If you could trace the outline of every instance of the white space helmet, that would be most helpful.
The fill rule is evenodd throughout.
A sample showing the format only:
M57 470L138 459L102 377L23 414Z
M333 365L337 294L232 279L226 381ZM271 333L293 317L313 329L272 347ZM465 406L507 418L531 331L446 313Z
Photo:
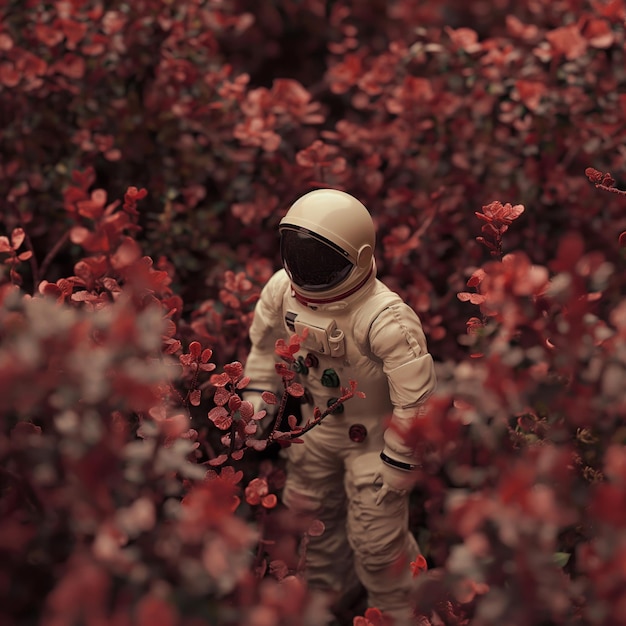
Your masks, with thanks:
M330 189L321 189L307 193L295 202L280 223L282 263L297 294L311 301L345 296L359 289L374 272L373 254L375 243L375 229L370 214L362 203L352 196L342 191Z

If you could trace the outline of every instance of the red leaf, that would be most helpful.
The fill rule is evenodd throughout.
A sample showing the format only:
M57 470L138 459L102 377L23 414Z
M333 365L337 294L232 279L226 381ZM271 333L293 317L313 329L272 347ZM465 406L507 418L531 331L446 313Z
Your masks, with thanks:
M168 343L164 350L163 349L164 354L175 354L181 347L181 342L178 340L174 340L170 342L172 343Z
M199 405L201 401L201 391L198 389L196 389L191 392L190 397L190 403L194 406L199 406Z
M101 216L107 200L107 195L105 190L101 189L96 189L90 194L90 199L77 202L76 204L79 214L95 220Z
M414 561L410 563L411 572L414 578L418 576L423 572L427 570L427 561L423 555L419 554Z
M603 177L601 184L607 187L611 187L615 184L615 180L611 175L610 173L606 173Z
M585 169L585 174L592 183L597 184L601 184L603 176L602 172L601 172L594 168L590 167Z
M246 439L246 446L250 447L256 450L257 451L262 451L266 449L267 445L267 440L248 439L247 441Z
M221 465L228 460L228 456L226 454L222 454L209 461L209 465L213 466L217 466Z
M73 170L71 174L72 181L82 189L85 190L89 188L95 181L95 172L94 168L90 166L84 170Z
M231 393L223 387L218 387L215 392L213 400L214 400L215 404L221 406L225 405L228 401L231 395Z
M37 23L34 30L35 36L38 40L48 47L53 47L62 41L64 37L63 33L57 29L42 23Z
M253 478L245 489L245 498L247 503L251 505L256 505L261 503L261 499L268 495L269 490L267 480L264 478Z
M286 390L288 394L294 397L302 397L304 394L304 389L301 384L297 383L293 383L287 387Z
M470 54L479 51L482 47L478 40L478 33L471 28L463 27L456 29L445 27L445 30L455 47L459 48Z
M197 341L192 341L189 345L189 354L195 359L196 359L200 356L201 352L201 344Z
M575 23L557 28L547 33L546 36L552 47L557 53L562 54L569 60L577 59L585 53L587 48L587 40L582 36L578 27Z
M261 395L262 398L265 403L269 405L274 405L278 403L277 396L273 393L268 391L264 391Z
M13 282L17 285L21 285L23 281L21 275L12 267L10 271L10 277Z
M143 188L141 190L134 186L128 186L125 196L127 199L138 200L145 198L147 195L147 189Z
M12 439L19 439L24 440L29 438L32 436L36 436L41 435L42 430L41 427L37 426L30 422L21 421L16 424L11 430L10 435Z
M11 37L6 33L0 33L0 50L7 52L13 48L13 41Z
M236 388L238 389L242 389L246 387L249 383L251 379L247 376L245 376L237 383Z
M458 299L464 302L468 301L473 304L478 305L482 304L487 299L484 295L476 293L461 292L457 294Z
M16 250L21 246L24 241L25 237L25 233L23 229L18 227L13 230L11 236L11 244L13 249Z
M571 232L563 236L559 242L557 249L557 257L551 262L550 267L554 272L570 272L585 252L585 242L582 236L578 233Z
M192 356L193 355L182 353L184 354L179 355L179 362L184 366L188 367L192 367L192 369L196 369L196 364Z
M539 31L538 27L533 24L525 24L515 16L510 14L506 16L506 24L508 33L513 37L517 37L525 41L534 41L538 37Z
M117 249L111 256L111 264L114 269L122 269L130 266L136 262L141 256L141 249L138 243L130 237L125 237Z
M310 525L307 531L307 534L312 537L318 537L322 535L325 531L325 527L324 523L320 520L314 520Z
M495 245L482 237L476 237L476 241L483 244L484 245L489 249L491 250L495 250Z
M283 363L275 363L275 369L278 375L285 381L293 380L295 377L295 372L293 371Z
M611 27L607 21L603 19L591 19L586 25L584 29L584 34L592 47L601 49L605 49L611 47L615 40L615 38Z
M231 394L228 400L228 407L231 412L236 411L240 408L242 404L242 400L241 399L238 395L233 393L234 394Z
M74 244L80 245L89 244L94 238L91 232L87 228L79 226L71 228L70 235L70 239Z
M218 406L213 408L208 414L208 418L214 423L216 427L222 430L227 430L231 426L232 422L232 418L228 411L222 406Z
M156 596L144 596L139 602L136 611L136 620L137 626L177 626L179 621L178 616L174 607L163 599Z
M54 64L54 68L61 74L62 74L68 78L79 80L84 76L86 68L86 63L84 58L75 54L69 54L64 55L63 59Z
M224 387L231 381L227 373L222 373L220 374L213 374L210 379L211 384L217 387Z
M239 410L240 414L243 419L251 419L254 414L254 408L251 402L247 401L242 401L239 406Z
M29 52L23 51L22 52L21 56L17 59L16 64L17 69L23 73L27 79L31 80L35 77L45 75L48 68L47 64L44 60Z
M167 439L175 439L189 430L189 420L185 415L180 414L174 416L165 418L158 421L158 425L161 432L165 435Z
M468 334L474 334L480 332L484 327L484 323L479 318L475 317L471 317L466 323L466 327Z
M289 572L288 568L285 562L281 560L272 560L269 565L270 569L270 573L278 580L282 580L288 576Z
M483 279L485 275L485 271L481 268L475 271L467 282L467 287L476 287Z
M275 344L275 353L281 358L289 362L293 362L294 360L293 355L298 352L300 348L300 344L298 340L294 341L294 337L298 337L294 335L291 338L290 342L288 343L282 338L278 339Z
M270 509L274 508L277 504L278 500L276 495L274 494L267 494L269 495L265 496L261 499L261 503L264 508Z
M240 362L236 361L225 365L224 368L225 373L229 376L231 380L238 380L242 376L243 372L243 366Z
M532 111L536 111L540 103L542 96L547 92L548 88L546 84L540 81L519 80L514 84L520 99L527 108Z
M21 73L17 70L15 68L12 63L2 63L0 66L0 83L6 87L10 88L14 87L18 85L21 79Z
M69 19L60 19L55 22L55 26L60 27L67 40L67 49L74 49L77 43L79 43L84 37L88 29L87 24Z

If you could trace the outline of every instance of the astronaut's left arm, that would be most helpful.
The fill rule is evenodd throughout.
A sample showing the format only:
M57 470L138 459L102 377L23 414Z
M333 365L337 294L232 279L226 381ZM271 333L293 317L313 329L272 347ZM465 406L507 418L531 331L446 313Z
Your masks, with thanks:
M428 352L426 340L420 320L414 311L404 303L396 303L381 312L370 328L369 339L371 352L382 361L384 371L387 377L393 410L390 424L384 434L385 445L380 456L390 475L397 475L400 483L402 474L413 469L418 461L414 456L413 451L404 441L401 433L408 430L413 420L419 419L421 407L436 387L436 378L432 356Z

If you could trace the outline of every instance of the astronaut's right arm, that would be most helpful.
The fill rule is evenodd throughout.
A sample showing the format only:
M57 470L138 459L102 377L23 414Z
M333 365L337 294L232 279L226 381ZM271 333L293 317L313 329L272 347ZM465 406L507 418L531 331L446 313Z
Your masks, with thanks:
M289 281L283 269L272 276L263 289L254 311L254 315L249 334L251 342L251 349L244 368L244 375L250 377L249 385L243 390L243 396L245 400L252 402L256 410L267 409L262 400L261 395L263 391L277 392L280 381L275 370L276 357L274 351L276 340L284 335L284 323L282 317L282 304L284 291Z

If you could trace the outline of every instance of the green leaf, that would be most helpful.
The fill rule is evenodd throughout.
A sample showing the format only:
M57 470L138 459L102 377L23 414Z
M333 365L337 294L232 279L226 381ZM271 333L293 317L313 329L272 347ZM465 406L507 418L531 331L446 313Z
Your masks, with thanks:
M566 552L557 552L553 554L553 561L560 567L564 567L568 562L570 558L571 554Z

